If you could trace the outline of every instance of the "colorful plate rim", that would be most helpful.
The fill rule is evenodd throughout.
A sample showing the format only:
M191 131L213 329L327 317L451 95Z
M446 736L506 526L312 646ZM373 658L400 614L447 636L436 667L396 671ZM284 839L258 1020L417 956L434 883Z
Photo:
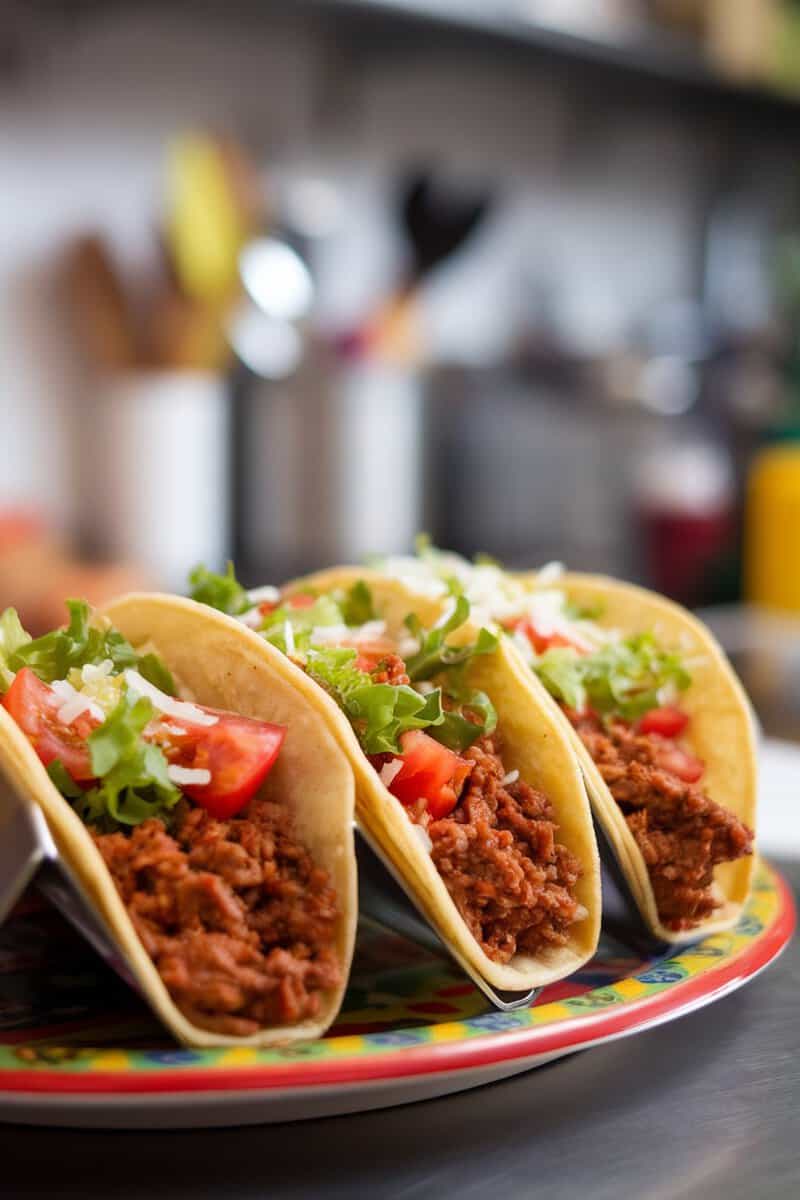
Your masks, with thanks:
M341 1035L318 1042L264 1051L249 1047L212 1051L148 1052L108 1049L85 1050L61 1063L30 1061L24 1066L0 1064L0 1094L35 1094L86 1095L221 1093L331 1087L479 1069L506 1062L562 1054L679 1017L723 997L768 967L788 944L796 925L794 898L787 884L775 869L761 864L752 896L737 927L685 947L637 975L598 987L582 996L511 1013L493 1012L469 1019L380 1034ZM4 1054L23 1062L19 1047L3 1047Z

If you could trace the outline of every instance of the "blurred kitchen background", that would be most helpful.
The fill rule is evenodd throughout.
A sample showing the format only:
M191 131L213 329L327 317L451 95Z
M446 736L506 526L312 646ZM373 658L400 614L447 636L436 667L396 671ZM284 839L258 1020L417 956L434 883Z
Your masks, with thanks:
M799 0L226 0L4 0L0 22L0 397L0 604L16 602L33 628L58 621L64 594L106 595L140 583L180 588L194 561L218 567L233 555L246 582L273 580L332 561L409 548L422 528L440 544L526 566L552 559L643 580L694 606L714 606L735 652L745 646L740 601L787 612L800 608L800 8ZM776 661L799 640L780 632Z

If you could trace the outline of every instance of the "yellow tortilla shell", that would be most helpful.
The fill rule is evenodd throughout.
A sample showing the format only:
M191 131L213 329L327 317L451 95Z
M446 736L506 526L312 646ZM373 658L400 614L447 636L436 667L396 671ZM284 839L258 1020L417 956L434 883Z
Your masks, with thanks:
M597 945L601 913L599 861L586 792L560 716L543 703L526 667L503 641L492 654L475 658L469 664L467 681L488 694L497 711L505 765L548 796L554 809L559 839L582 863L583 873L576 887L576 896L588 915L572 927L568 944L533 955L519 953L507 964L499 964L487 956L469 930L400 803L391 795L365 756L345 715L323 690L317 687L317 701L345 749L356 776L356 818L370 839L378 845L443 941L495 988L519 991L542 986L571 974L591 957ZM393 638L407 633L402 621L413 611L428 628L444 613L448 602L419 596L398 582L364 568L342 566L288 584L287 592L309 589L325 592L364 580L372 591L376 610ZM465 627L453 634L452 642L474 640L476 630Z
M647 589L601 576L567 572L550 585L564 591L570 601L580 606L602 607L595 623L605 628L620 630L626 635L651 631L665 647L682 651L693 677L689 689L681 694L680 707L691 717L685 742L707 766L701 784L712 798L729 809L753 830L755 826L757 785L755 727L749 702L723 651L708 629L684 608ZM576 731L537 678L536 686L543 704L559 717L572 742L585 777L593 810L610 842L648 927L663 941L675 944L730 928L739 918L751 886L756 854L715 868L714 888L722 904L710 918L685 931L676 932L661 924L645 861L621 811ZM535 572L514 577L536 587Z
M121 598L108 605L103 614L135 646L155 649L172 673L182 695L199 703L289 727L279 756L263 787L293 811L297 833L318 864L330 873L341 911L336 938L336 950L344 978L340 987L323 995L320 1014L313 1020L267 1028L245 1039L221 1035L194 1026L178 1010L138 937L110 875L84 824L52 783L29 741L4 708L0 707L0 767L21 795L27 795L41 808L59 850L91 897L150 1007L179 1041L194 1048L227 1045L269 1046L322 1035L339 1010L351 961L357 916L356 872L352 830L354 795L352 773L338 743L321 717L316 695L310 696L306 676L262 639L231 618L188 600L154 594L138 594Z

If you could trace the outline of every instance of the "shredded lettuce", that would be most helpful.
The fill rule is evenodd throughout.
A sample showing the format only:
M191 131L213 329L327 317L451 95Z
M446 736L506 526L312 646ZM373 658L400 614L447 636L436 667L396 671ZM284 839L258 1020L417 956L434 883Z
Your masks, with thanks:
M334 699L350 720L366 754L400 753L399 738L405 732L412 729L428 729L442 724L444 717L441 700L441 689L436 689L425 697L408 686L372 682L369 676L353 667L357 652L350 648L326 648L312 647L308 653L306 670Z
M320 595L310 607L296 608L284 605L268 614L260 630L263 637L284 653L288 653L286 634L286 624L290 625L296 654L305 655L311 644L312 632L315 628L345 624L340 606L330 595Z
M139 824L151 817L159 817L166 821L170 812L181 798L181 790L170 781L167 772L167 761L160 747L144 741L141 734L153 716L153 706L146 697L135 697L126 690L117 706L105 721L88 738L93 772L100 782L79 796L65 792L83 821L106 831ZM55 777L51 768L51 776L60 788L64 780Z
M568 707L580 711L588 706L603 717L619 716L627 720L634 720L661 703L659 695L662 689L670 685L681 692L690 686L691 678L679 654L662 649L652 634L642 633L608 644L592 654L581 655L571 648L552 648L533 663L537 675L553 696Z
M459 688L448 690L448 696L459 704L459 709L445 711L443 723L431 731L431 736L452 750L462 751L468 748L480 736L492 734L497 727L497 713L488 695L481 691ZM478 720L469 719L463 715L465 709Z
M8 688L13 681L15 668L9 665L9 661L32 640L30 635L25 631L14 608L7 608L0 617L0 683L4 689Z
M352 627L360 626L376 618L376 614L371 591L365 581L359 580L349 589L343 595L339 601L339 607L345 624Z
M426 631L416 614L408 614L405 623L410 632L420 643L420 650L406 660L407 673L412 681L428 680L442 671L462 665L475 656L490 653L496 649L498 642L497 636L485 628L481 628L475 642L460 646L448 645L446 641L448 636L463 625L469 619L470 603L463 594L456 597L452 612L446 621Z
M229 560L225 575L218 574L208 570L202 563L196 566L189 574L190 597L197 602L205 604L229 615L240 615L253 607L246 590L236 578L233 563Z
M20 641L19 634L21 627L13 610L7 610L2 619L7 622L12 640L16 639L15 648L9 653L2 652L3 680L7 687L11 681L9 676L24 667L30 667L38 677L47 683L66 678L71 670L89 664L97 665L108 659L112 662L115 674L129 667L136 667L149 679L163 690L174 693L174 684L168 670L155 655L149 654L140 659L133 647L118 631L112 628L98 628L90 625L90 610L87 601L68 600L66 604L70 615L69 626L51 632L37 639Z
M48 774L52 781L63 796L69 799L78 799L84 795L83 789L72 778L64 766L60 759L55 759L46 768Z

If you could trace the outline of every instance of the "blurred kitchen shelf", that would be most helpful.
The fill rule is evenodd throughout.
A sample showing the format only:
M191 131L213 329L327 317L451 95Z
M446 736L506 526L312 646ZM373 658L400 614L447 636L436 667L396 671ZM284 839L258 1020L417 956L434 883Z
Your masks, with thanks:
M609 38L540 22L525 15L524 4L506 0L355 0L308 0L317 10L336 9L338 15L362 16L364 25L391 22L399 33L403 27L410 31L425 29L429 35L438 29L470 37L491 38L495 43L668 83L697 93L701 98L735 104L738 108L769 109L773 115L782 115L795 120L800 113L800 96L781 92L765 84L749 83L723 74L690 39L658 29L641 29Z

